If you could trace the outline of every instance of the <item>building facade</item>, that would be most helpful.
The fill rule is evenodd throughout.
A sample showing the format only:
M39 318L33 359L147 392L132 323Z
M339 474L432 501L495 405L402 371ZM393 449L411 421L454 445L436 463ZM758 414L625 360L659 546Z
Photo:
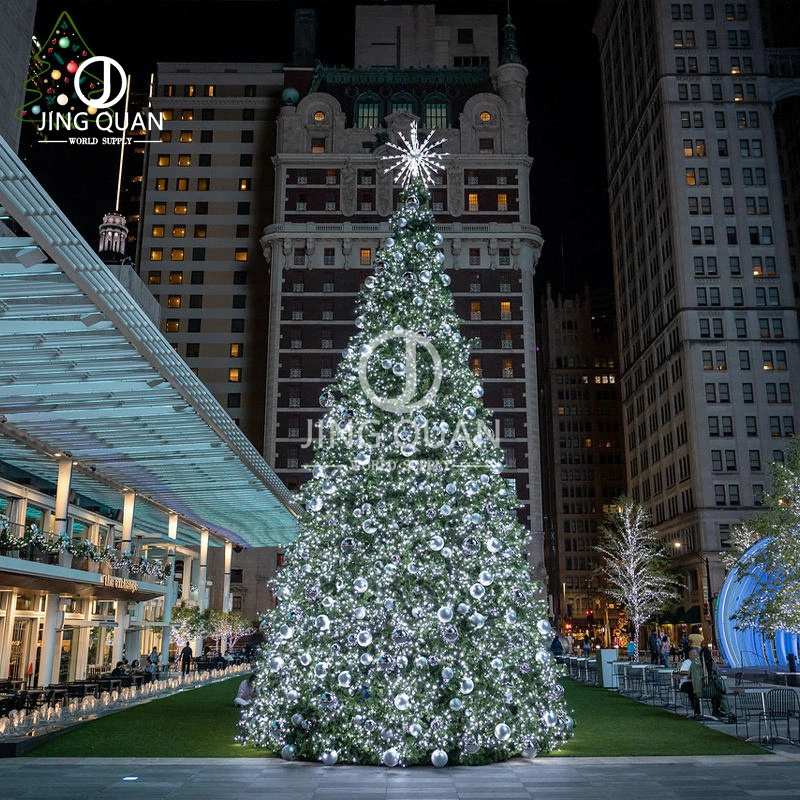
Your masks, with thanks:
M360 286L373 269L373 257L389 231L387 220L399 197L381 158L391 152L384 144L408 133L412 121L418 122L421 138L433 130L445 140L446 170L432 186L432 208L444 245L457 310L464 321L462 334L475 342L470 364L485 385L485 403L495 411L508 478L513 481L522 505L521 521L531 529L530 563L544 579L543 566L533 276L543 242L540 232L530 221L530 195L525 96L527 69L518 61L512 24L508 18L502 50L498 44L495 16L437 15L433 6L357 7L355 68L287 69L285 103L278 117L275 163L275 218L260 240L270 268L270 319L266 391L265 456L290 488L297 488L309 474L305 467L313 455L314 422L322 416L319 395L334 377L339 358L355 328L354 305Z
M159 141L149 144L146 153L136 261L138 272L160 303L163 333L257 448L264 439L264 399L268 282L258 237L273 217L273 171L270 158L275 151L275 123L284 82L281 64L206 64L159 64L152 109L165 117Z
M618 357L613 298L609 291L589 293L588 287L583 296L554 298L548 283L539 316L541 408L543 462L553 465L543 473L543 506L545 514L545 552L550 581L552 613L562 631L589 631L609 642L619 612L602 593L596 581L594 549L607 511L626 487L623 448Z
M764 47L761 3L603 1L594 24L600 47L605 116L614 277L618 323L627 478L633 498L649 505L656 525L686 581L686 618L703 622L707 639L712 635L713 596L725 577L719 559L730 525L759 511L762 492L769 487L770 464L781 460L796 430L799 377L797 314L782 184L784 171L774 123L787 87L769 73L775 55Z

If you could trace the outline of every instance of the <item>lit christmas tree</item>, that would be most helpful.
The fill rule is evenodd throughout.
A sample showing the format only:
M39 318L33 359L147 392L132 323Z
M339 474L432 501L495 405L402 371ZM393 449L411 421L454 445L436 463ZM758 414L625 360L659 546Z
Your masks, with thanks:
M93 56L67 12L62 12L48 38L32 59L30 76L26 82L25 104L16 112L19 119L39 123L44 115L50 111L65 113L83 111L94 114L97 110L86 106L78 97L75 91L75 76L82 62ZM80 88L86 98L98 97L103 91L103 82L87 69L80 75Z
M552 634L545 607L522 554L528 535L517 520L517 497L502 476L502 455L492 436L490 412L482 405L483 388L468 367L469 345L461 336L440 248L442 236L435 232L425 182L441 164L430 136L420 145L414 128L392 161L406 187L391 222L392 232L376 255L375 273L367 278L357 305L356 333L349 342L333 385L319 399L325 408L310 481L302 488L306 509L298 539L286 552L286 564L274 583L279 606L263 618L264 645L257 660L257 700L243 712L241 740L281 752L284 758L387 765L487 763L554 749L569 738L573 723L565 711L556 663L548 652Z

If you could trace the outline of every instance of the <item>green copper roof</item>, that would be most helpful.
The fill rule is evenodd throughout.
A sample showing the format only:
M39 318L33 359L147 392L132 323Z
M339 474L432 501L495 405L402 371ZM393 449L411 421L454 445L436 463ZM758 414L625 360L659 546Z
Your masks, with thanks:
M434 85L440 86L455 85L471 85L487 83L489 79L489 66L461 67L454 68L444 67L415 67L377 66L353 68L337 67L328 67L320 65L316 69L310 92L319 91L323 82L330 85L385 86Z
M500 63L502 64L517 63L522 63L516 42L515 35L516 28L513 23L510 14L506 17L506 21L503 29L504 39Z

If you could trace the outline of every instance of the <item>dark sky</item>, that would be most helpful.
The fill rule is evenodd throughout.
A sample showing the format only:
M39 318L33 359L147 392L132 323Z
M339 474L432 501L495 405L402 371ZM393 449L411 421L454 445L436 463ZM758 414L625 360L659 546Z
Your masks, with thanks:
M610 269L602 119L597 44L590 30L599 0L509 0L521 58L530 71L528 84L529 150L534 160L532 172L532 222L542 228L545 244L536 279L537 291L549 280L555 292L581 291L585 280L596 286L609 284ZM318 18L317 54L321 63L352 65L354 5L352 0L289 2L282 0L158 0L116 5L111 13L107 0L39 0L36 31L40 39L47 36L60 13L66 9L92 52L113 57L145 84L159 61L227 61L290 62L294 12L297 7L316 7ZM22 149L30 168L88 241L94 245L102 215L114 205L116 182L116 157L111 147L70 147L68 159L63 146L30 144ZM438 13L494 13L503 21L508 0L451 0L435 3Z

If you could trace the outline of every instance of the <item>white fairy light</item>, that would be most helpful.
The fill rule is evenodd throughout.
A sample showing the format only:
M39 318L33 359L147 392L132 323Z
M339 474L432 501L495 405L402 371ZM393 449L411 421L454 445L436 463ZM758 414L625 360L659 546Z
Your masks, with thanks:
M399 152L397 155L384 156L384 160L392 163L384 172L385 174L396 170L395 181L407 187L413 179L418 178L422 180L426 186L433 184L434 173L444 169L444 163L442 158L446 153L436 152L436 148L445 142L444 138L431 143L435 131L431 130L425 140L420 144L417 133L417 121L412 121L410 131L410 138L406 139L402 132L397 132L404 146L399 146L391 142L387 142L388 146Z

